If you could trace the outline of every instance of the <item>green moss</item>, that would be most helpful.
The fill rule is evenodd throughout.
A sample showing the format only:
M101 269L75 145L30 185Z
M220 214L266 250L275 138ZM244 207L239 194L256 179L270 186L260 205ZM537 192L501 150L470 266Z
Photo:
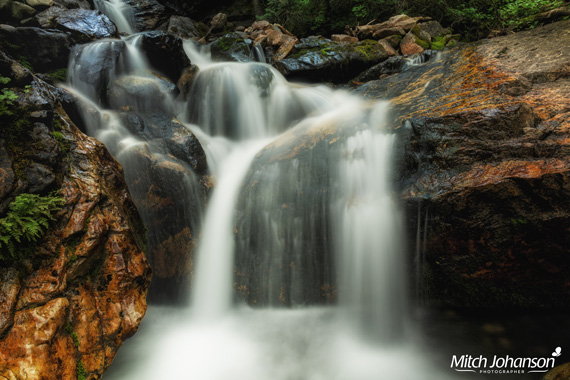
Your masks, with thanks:
M453 40L449 41L446 45L446 47L451 48L456 46L457 44L456 40Z
M429 49L430 47L430 43L421 39L417 37L415 39L415 43L425 49Z
M65 327L66 332L68 333L71 338L73 342L75 347L78 348L80 344L79 343L78 335L77 334L73 329L72 325L68 322Z
M364 40L353 47L354 51L358 53L364 60L369 61L375 59L379 50L378 47L378 42L374 40Z
M88 373L85 368L84 365L80 359L77 363L77 379L80 380L86 380L88 375Z
M61 132L57 131L53 131L52 134L53 136L57 141L63 153L65 154L69 153L71 145L70 141L65 138Z
M301 57L310 52L310 51L306 49L303 49L289 55L288 58L297 59Z

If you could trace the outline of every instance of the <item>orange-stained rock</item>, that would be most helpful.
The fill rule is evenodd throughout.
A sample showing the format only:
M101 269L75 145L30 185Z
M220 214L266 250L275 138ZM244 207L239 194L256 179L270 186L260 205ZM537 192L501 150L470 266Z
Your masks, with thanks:
M400 43L400 49L403 55L410 55L423 52L424 50L421 46L416 43L416 36L412 33L411 32L406 34Z
M0 378L50 380L75 379L79 363L88 371L87 379L101 378L123 341L135 332L146 310L146 299L150 278L150 268L139 245L144 239L144 229L125 184L121 167L111 156L101 143L85 135L76 128L48 88L37 78L28 92L23 92L18 101L27 112L38 111L33 118L38 121L21 132L23 137L15 142L5 138L5 129L0 129L0 164L3 151L16 167L40 163L54 173L56 181L40 195L56 189L65 202L43 237L33 249L30 258L6 263L0 271ZM19 193L33 191L26 177L19 177L16 184L0 201L12 199ZM68 143L69 149L59 149L60 144L52 133L56 129Z
M274 56L274 60L277 61L281 60L287 57L295 45L298 41L298 39L293 37L291 37L287 38L284 34L283 39L284 41L277 51Z

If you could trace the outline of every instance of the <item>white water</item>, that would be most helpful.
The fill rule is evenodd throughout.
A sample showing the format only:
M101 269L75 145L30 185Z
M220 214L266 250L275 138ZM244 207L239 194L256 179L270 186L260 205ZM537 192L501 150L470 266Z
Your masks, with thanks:
M211 197L204 223L200 246L197 254L198 258L197 265L199 269L195 277L192 295L192 302L193 312L196 317L202 319L220 318L228 314L232 306L233 292L233 263L234 241L233 234L234 206L236 202L242 182L255 155L267 142L266 139L261 141L248 142L238 145L223 159L220 169L216 174L219 180Z
M131 34L135 31L134 24L134 14L132 8L130 7L121 0L95 0L94 3L95 7L102 13L109 17L109 18L116 26L119 32L127 34Z
M395 137L387 131L387 104L371 105L354 96L322 86L291 85L269 65L258 63L244 64L212 62L207 52L197 50L194 43L185 43L185 52L200 69L189 96L190 102L182 108L163 92L161 81L152 75L135 36L121 41L98 41L77 52L70 64L70 86L83 102L83 113L89 133L102 140L124 166L126 178L140 178L140 163L150 155L153 166L177 167L181 175L167 180L182 187L185 201L175 222L190 226L201 212L196 206L198 179L194 172L166 150L158 137L144 141L135 137L125 125L119 108L128 107L144 115L158 96L168 102L157 110L186 120L204 148L215 183L204 218L195 263L190 307L150 307L139 333L125 344L105 379L284 380L446 379L442 374L434 372L425 356L414 349L414 335L406 327L406 298L400 213L390 185L392 149ZM257 265L254 283L259 285L259 304L272 305L278 300L297 309L250 309L234 300L238 264L233 257L238 253ZM149 88L147 99L125 94L110 102L110 110L102 106L101 83L94 83L89 76L94 57L113 59L115 64L105 70L106 86L133 79ZM293 140L292 151L313 138L334 135L320 146L317 138L307 152L281 160L265 161L263 148L282 149ZM321 280L327 284L331 299L338 297L338 306L308 307L303 303L321 295ZM123 2L97 2L120 24L127 19ZM322 263L310 256L323 249ZM238 210L242 221L239 230L235 226ZM244 188L244 180L253 178L254 182ZM253 192L257 178L262 188ZM152 215L146 216L145 223L152 223Z

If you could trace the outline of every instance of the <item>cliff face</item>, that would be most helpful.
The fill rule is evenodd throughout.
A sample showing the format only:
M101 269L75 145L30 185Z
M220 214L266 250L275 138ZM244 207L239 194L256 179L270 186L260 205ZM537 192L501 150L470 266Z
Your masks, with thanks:
M570 289L567 275L570 265L567 252L570 215L567 205L570 200L570 151L568 147L569 54L565 48L570 42L567 31L570 24L565 21L517 34L483 41L446 52L422 65L363 85L356 91L372 98L389 98L393 102L401 132L402 150L398 160L402 195L408 215L409 236L421 236L417 244L421 262L420 296L460 306L486 306L565 307L570 299Z
M62 198L61 209L54 214L47 230L34 242L19 246L13 257L3 245L0 272L0 377L11 379L98 379L111 362L123 340L135 333L146 310L146 296L151 273L142 249L145 232L126 187L120 165L113 159L102 144L79 131L58 102L55 89L31 74L16 62L4 56L0 63L3 77L11 79L9 91L16 97L10 106L11 114L1 113L0 144L0 213L4 216L18 195L25 194Z

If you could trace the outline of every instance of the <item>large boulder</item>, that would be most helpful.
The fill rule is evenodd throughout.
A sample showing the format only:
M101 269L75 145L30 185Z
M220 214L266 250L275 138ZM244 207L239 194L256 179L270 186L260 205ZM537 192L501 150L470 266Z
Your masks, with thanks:
M125 2L134 10L135 30L140 31L148 31L160 29L161 30L166 30L169 18L172 13L159 2L156 0L126 0Z
M150 268L141 249L145 241L145 231L125 184L121 168L101 143L81 133L60 106L50 86L35 78L28 88L10 88L19 96L10 107L12 114L3 113L0 127L1 217L6 216L4 211L19 195L30 193L45 197L62 197L61 210L55 214L46 231L36 241L16 244L14 256L8 253L5 245L1 246L0 295L2 302L0 309L0 377L15 379L62 379L75 378L80 374L85 378L100 378L110 364L123 341L135 333L145 313L147 292L150 281Z
M98 39L112 37L117 35L117 29L113 23L109 19L109 18L98 11L78 8L76 9L67 9L54 6L36 15L36 19L42 28L50 28L59 29L70 33L77 42L85 42Z
M567 132L570 120L566 105L570 97L570 84L566 78L570 55L561 47L570 42L559 31L568 29L570 22L566 21L514 35L502 37L442 53L441 60L432 60L395 75L361 85L356 91L370 98L391 99L398 116L402 144L397 161L402 198L408 214L409 236L423 236L415 244L426 257L419 265L420 296L457 306L496 307L565 307L570 300L570 288L565 275L570 269L566 248L570 242L567 231L570 226L570 213L566 205L570 200L570 149ZM560 35L562 39L552 40L551 35Z
M174 36L162 31L142 32L142 40L141 47L152 67L175 83L177 82L184 69L190 66L190 62L183 48L183 42L181 38Z
M53 29L45 29L30 27L20 27L16 28L8 25L0 25L0 37L2 41L0 45L4 51L21 61L24 60L29 63L35 72L45 72L66 67L69 61L70 52L72 44L72 40L69 35L64 32ZM30 41L34 41L33 45Z

